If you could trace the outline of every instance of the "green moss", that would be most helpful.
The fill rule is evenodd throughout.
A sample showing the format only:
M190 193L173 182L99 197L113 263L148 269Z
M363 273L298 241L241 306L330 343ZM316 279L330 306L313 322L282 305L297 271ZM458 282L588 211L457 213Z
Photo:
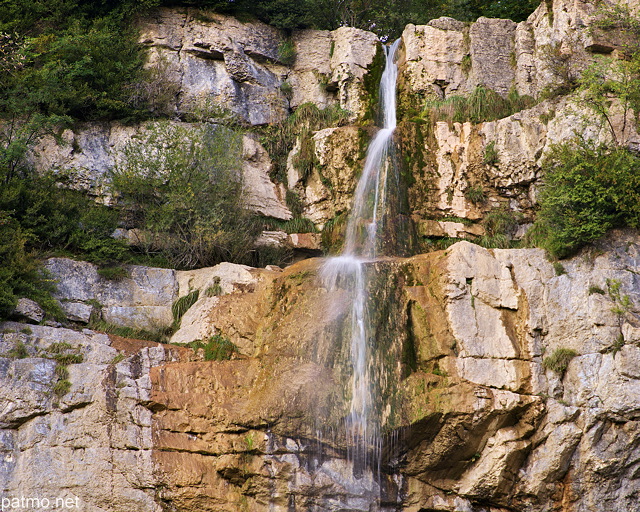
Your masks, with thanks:
M386 59L385 52L381 44L378 43L376 54L372 62L369 66L363 80L364 89L367 95L365 100L367 104L363 120L363 124L375 124L378 118L379 108L379 92L381 78L386 64Z

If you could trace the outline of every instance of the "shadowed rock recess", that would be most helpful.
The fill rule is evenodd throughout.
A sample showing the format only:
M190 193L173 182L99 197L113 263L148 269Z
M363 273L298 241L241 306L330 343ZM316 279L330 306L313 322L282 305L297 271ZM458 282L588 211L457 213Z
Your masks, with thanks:
M443 250L402 258L389 256L361 263L368 282L369 340L375 370L373 411L379 420L382 456L372 468L354 468L344 423L351 396L349 347L338 342L349 330L350 300L347 290L322 284L322 258L304 259L284 269L226 263L187 272L130 265L122 280L106 280L91 263L51 257L45 264L67 322L40 325L44 312L34 303L22 301L18 313L36 323L0 323L0 498L71 499L84 512L640 512L640 234L632 229L615 231L566 261L551 263L541 249L488 249L464 240ZM483 236L483 217L493 209L507 207L519 214L519 237L532 220L549 147L576 134L597 142L624 141L631 149L640 147L635 120L612 105L611 129L599 124L573 91L533 103L604 55L620 51L619 32L589 30L597 6L586 1L545 1L525 22L481 18L470 25L445 17L404 29L398 57L398 123L394 140L402 160L399 181L408 187L406 202L419 239ZM288 36L267 25L194 10L162 8L140 21L142 43L149 48L149 67L163 73L171 122L189 129L205 122L228 123L243 131L242 169L246 207L273 221L291 220L294 208L285 199L297 194L296 207L320 229L344 225L374 128L384 53L374 34L345 26L332 32L303 30ZM79 124L56 139L44 137L29 156L36 169L60 171L73 186L109 202L109 172L121 162L127 142L147 128L113 123ZM504 118L478 123L435 121L425 114L424 102L471 94L480 85L503 96L516 92L533 97L529 106ZM289 113L309 101L319 107L339 106L347 112L340 121L297 136L282 156L269 154L260 127L284 121ZM318 233L267 232L263 240L303 247L319 254ZM99 327L121 334L173 330L168 344L132 339L93 330ZM196 300L177 323L171 305L188 294ZM303 171L295 165L304 148L313 165ZM281 57L284 43L295 47L295 61ZM211 352L230 341L236 349L227 353ZM272 171L280 158L286 179ZM468 190L483 190L482 201Z

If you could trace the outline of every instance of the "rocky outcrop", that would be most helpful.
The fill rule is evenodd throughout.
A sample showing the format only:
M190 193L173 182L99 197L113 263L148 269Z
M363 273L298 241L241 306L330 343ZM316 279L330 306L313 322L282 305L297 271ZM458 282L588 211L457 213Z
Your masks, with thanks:
M245 292L253 289L263 273L268 271L225 262L212 267L186 271L131 265L123 267L128 276L111 279L101 276L100 271L95 264L63 258L51 258L44 263L48 274L56 283L57 289L55 295L68 321L84 324L99 320L115 325L156 332L166 331L173 323L172 306L177 299L197 290L201 298L182 320L182 328L175 335L173 341L185 343L205 338L217 332L205 322L194 321L203 303L217 303L218 297L240 291ZM199 329L208 329L207 334L195 333L185 327L195 322Z
M172 129L181 130L187 134L193 131L194 137L201 136L203 125L198 123L160 122L152 122L137 126L126 126L116 122L107 124L95 123L80 125L73 130L67 129L62 134L59 141L52 136L46 136L31 150L28 157L31 165L41 172L49 171L59 176L60 181L71 188L83 190L107 203L113 202L113 192L110 185L110 173L116 168L126 165L126 150L136 139L150 133L172 137ZM262 215L285 220L291 218L291 213L284 202L284 189L275 185L270 179L269 174L272 165L270 156L254 137L246 135L242 139L242 155L241 170L243 185L245 190L244 199L246 207ZM168 125L169 130L162 131Z
M243 123L259 125L281 121L287 116L289 107L295 107L307 101L323 107L337 102L356 117L362 116L368 109L368 93L363 85L363 79L374 60L379 43L373 33L346 27L334 31L298 31L288 40L282 32L259 22L242 23L230 17L200 10L160 9L141 21L141 42L149 47L149 68L158 72L176 94L168 99L168 110L180 113L196 113L215 118L229 112Z
M203 297L182 329L209 326L235 343L240 353L229 361L200 362L190 350L132 341L93 332L7 323L0 335L1 375L6 392L0 400L3 495L26 494L78 497L88 510L246 510L306 508L365 510L381 496L387 510L492 510L629 511L637 507L640 392L640 284L635 273L640 261L640 238L632 231L618 233L555 268L539 249L488 250L463 241L445 251L369 264L367 271L375 271L370 303L380 352L377 366L391 385L379 398L385 436L380 480L372 473L355 471L345 449L343 383L348 386L348 352L340 335L347 290L327 291L317 277L322 260L306 260L279 272L230 265L179 274L179 294L198 289ZM67 364L69 388L58 386L60 351L84 356ZM568 354L564 365L550 362L561 353ZM30 475L47 470L46 484Z
M552 2L543 2L527 20L517 24L509 20L482 18L468 25L449 18L438 18L422 26L408 25L403 33L404 53L400 60L401 83L405 84L405 101L412 102L410 95L417 94L419 98L430 97L441 98L468 92L481 85L505 96L512 88L522 95L538 97L545 88L550 89L567 84L578 76L594 59L593 53L610 53L623 45L621 32L589 29L598 10L594 3L556 0Z
M26 503L34 505L48 499L51 507L60 499L71 500L65 505L80 511L160 511L152 450L153 445L152 412L148 407L151 387L149 371L152 366L185 358L192 351L146 342L138 342L87 331L79 332L66 329L38 326L24 328L24 324L5 323L0 325L0 381L3 391L0 401L0 485L3 498L39 500ZM74 355L73 363L66 362L60 355ZM16 347L22 347L23 353L11 354Z
M398 373L394 407L386 421L401 433L398 452L387 456L402 459L405 499L402 510L486 510L488 504L498 510L594 510L605 502L608 510L633 510L638 484L634 476L636 469L637 376L632 363L639 353L640 293L634 271L640 256L637 235L629 233L564 263L564 273L559 275L540 250L488 250L465 242L446 251L377 266L400 289L394 297L402 303L383 321L404 325L408 336L399 342L412 344L416 360L404 379ZM338 489L327 475L352 470L340 454L340 434L320 438L329 454L311 473L303 462L318 456L305 436L313 435L313 414L327 405L330 382L338 380L339 364L329 365L322 355L340 312L328 306L336 300L316 285L316 264L307 261L273 277L272 284L252 292L246 318L241 320L236 309L220 308L212 312L211 319L254 323L253 355L269 365L256 367L254 359L224 363L213 373L202 367L173 365L162 369L158 399L169 408L158 419L167 441L159 461L176 480L167 484L174 501L185 511L196 496L215 495L225 479L232 485L229 500L245 495L252 507L312 504L313 489L302 483L325 477L338 503L321 505L328 511L351 502L353 488ZM218 381L222 393L192 399L199 403L205 399L211 404L201 412L192 407L182 435L173 437L177 418L185 422L183 399L193 378ZM230 424L242 426L241 447L232 449L245 455L219 456L212 433L228 430ZM208 426L193 459L171 455L204 420ZM561 350L574 350L566 369L548 369L543 362ZM201 477L187 476L178 469L192 459ZM214 475L204 472L209 460L223 464ZM624 295L630 305L623 313L613 311ZM337 410L321 416L324 425L330 424ZM367 489L363 479L360 498L379 489ZM390 345L391 355L410 349ZM395 472L390 460L384 460L385 471ZM251 384L231 377L244 373ZM313 313L323 303L322 320ZM303 441L290 440L296 431ZM199 484L184 485L195 477ZM309 403L310 385L315 398Z

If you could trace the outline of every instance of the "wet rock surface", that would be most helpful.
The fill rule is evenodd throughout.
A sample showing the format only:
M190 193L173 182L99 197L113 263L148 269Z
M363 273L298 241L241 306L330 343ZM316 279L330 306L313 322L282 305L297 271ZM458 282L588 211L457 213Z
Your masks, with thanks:
M640 397L640 281L640 241L636 232L622 231L564 263L565 274L558 275L539 249L488 250L463 241L442 252L377 262L371 304L395 304L381 311L378 343L385 343L383 377L394 381L388 393L379 397L385 435L379 476L355 469L346 449L344 378L349 369L339 333L345 320L342 291L328 293L317 277L323 260L306 260L281 271L259 271L240 266L180 274L179 290L205 289L215 281L225 292L196 304L189 328L208 325L237 344L239 352L227 361L203 361L190 349L127 340L93 332L11 323L3 323L0 345L3 395L0 399L4 492L55 493L61 488L80 498L88 510L292 510L366 510L381 497L380 510L502 510L561 511L634 510L637 505ZM69 389L60 396L51 390L57 382L55 353L47 349L62 341L83 355L83 362L68 364ZM565 369L553 371L544 364L559 349L574 351ZM43 487L32 474L46 467L48 478ZM621 312L614 307L626 295L630 305ZM396 336L389 337L383 325L392 325Z

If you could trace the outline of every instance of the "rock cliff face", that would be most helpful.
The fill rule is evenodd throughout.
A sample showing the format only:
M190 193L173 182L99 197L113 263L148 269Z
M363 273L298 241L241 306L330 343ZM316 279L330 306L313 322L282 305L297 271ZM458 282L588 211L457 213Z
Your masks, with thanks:
M366 264L379 368L377 413L382 420L383 448L380 468L353 467L343 422L348 410L348 290L328 291L318 276L323 260L309 259L283 269L224 264L188 272L130 266L128 277L116 282L105 279L92 264L54 257L47 262L67 324L29 325L11 322L0 324L0 497L79 498L79 510L112 512L367 511L374 501L382 512L545 512L640 511L640 239L637 232L619 231L561 265L549 263L540 249L487 250L468 242L407 259L391 258ZM164 92L156 108L175 117L172 123L188 129L203 123L232 123L243 132L242 168L246 205L264 216L287 221L292 215L285 196L296 193L305 215L321 228L339 225L348 211L374 124L382 49L372 33L345 27L332 31L298 31L289 38L274 28L193 10L161 9L140 22L154 80L148 85ZM469 93L481 85L504 96L514 91L537 99L573 78L600 54L614 52L622 44L618 33L589 30L595 6L588 2L557 0L545 2L523 23L482 18L469 25L445 17L405 29L401 48L397 142L405 158L403 173L418 234L424 237L475 237L483 234L482 217L503 205L522 215L522 232L531 218L548 148L577 134L602 143L615 138L640 148L635 120L615 113L611 129L600 126L575 94L555 96L505 118L477 124L434 122L422 115L425 101ZM35 168L59 172L73 185L109 202L109 170L121 163L125 145L151 125L130 126L86 124L61 133L64 145L45 137L30 155ZM269 155L261 125L283 123L290 111L305 103L348 110L341 122L298 137L284 155ZM137 329L164 330L173 324L172 304L196 290L199 298L184 314L168 345L126 339L88 329L97 320ZM237 349L229 360L205 361L206 349L178 346L213 339L230 340ZM319 250L317 235L266 232L259 243L282 243ZM313 166L305 173L295 166L304 145L311 150ZM286 180L278 184L270 178L275 161L286 162ZM19 313L37 323L42 314L24 301ZM470 189L482 190L484 201L472 201Z
M640 355L640 241L636 233L620 232L555 269L540 250L488 250L463 241L442 252L377 263L372 305L394 304L380 312L377 344L387 347L381 356L395 385L380 399L389 443L382 462L382 489L371 475L356 478L347 458L340 419L345 412L339 362L349 354L337 335L345 318L340 306L346 292L327 292L316 276L322 260L307 260L283 270L205 269L179 277L181 292L222 282L223 295L199 301L177 337L201 336L192 331L194 322L234 341L240 353L230 361L202 361L189 349L132 341L93 332L7 323L1 326L2 409L3 492L55 496L61 488L82 501L85 510L361 510L372 496L383 495L383 510L485 511L489 510L638 511ZM60 341L85 358L68 365L70 388L60 395L53 392ZM570 352L565 368L548 363L561 352ZM24 358L15 358L18 345L25 346ZM390 338L384 326L392 324L396 335Z
M576 94L554 97L504 119L476 124L424 121L424 101L468 94L480 85L505 96L514 91L537 100L572 83L587 66L603 54L613 54L624 45L624 33L614 30L605 31L592 27L597 8L593 3L558 0L541 4L528 20L517 24L508 20L480 18L476 23L465 24L449 18L436 19L423 26L408 25L403 34L399 63L400 124L397 139L408 159L406 181L411 184L410 205L423 236L482 235L481 219L495 207L507 205L530 220L548 147L577 135L603 143L614 137L640 148L635 119L613 112L613 132L598 121ZM240 123L245 131L243 173L247 194L247 206L265 216L285 220L292 217L285 199L288 190L299 198L305 215L319 228L349 211L353 192L376 109L378 80L383 64L379 43L371 33L345 27L332 32L300 30L289 37L259 22L243 23L229 17L192 10L162 9L141 21L141 41L149 48L148 65L156 78L150 85L167 94L158 94L158 109L184 122ZM113 125L85 125L62 133L63 145L47 137L32 152L31 160L36 169L57 169L74 186L110 200L109 170L120 164L126 143L146 127ZM349 127L328 126L291 146L289 155L268 154L260 143L260 125L283 122L290 111L305 103L312 103L322 109L335 104L349 112ZM312 147L313 170L303 174L294 163L303 142ZM271 182L274 160L288 160L286 176L282 183ZM476 224L447 225L438 218L457 217ZM472 201L471 190L482 191L484 202ZM496 154L486 159L487 151Z

